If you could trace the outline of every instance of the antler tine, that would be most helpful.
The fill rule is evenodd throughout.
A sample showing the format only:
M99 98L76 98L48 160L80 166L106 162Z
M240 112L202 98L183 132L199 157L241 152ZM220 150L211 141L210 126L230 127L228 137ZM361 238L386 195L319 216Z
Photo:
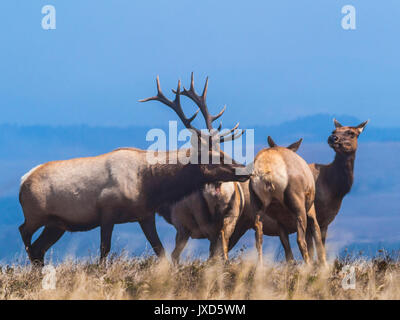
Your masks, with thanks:
M207 99L206 98L208 87L208 77L207 75L206 79L202 95L203 99ZM192 76L193 78L193 74L192 72Z
M139 100L139 102L145 102L154 100L159 101L168 105L172 104L172 101L171 101L164 96L161 90L161 88L159 80L159 76L157 75L156 79L157 89L157 95L155 96Z
M177 90L171 90L175 93L175 97L174 101L168 99L162 92L159 79L159 76L156 77L157 89L157 95L155 96L140 100L138 102L145 102L154 100L162 103L168 106L175 111L175 112L184 124L186 128L191 129L195 131L200 134L199 130L191 125L191 123L196 117L200 109L195 112L194 115L189 118L186 117L181 106L180 100L181 90L181 84L180 80L178 81Z
M196 117L197 116L200 109L197 110L190 118L186 118L186 117L181 106L180 100L181 90L181 82L179 79L178 82L177 90L173 90L172 88L172 92L176 95L175 100L176 110L174 109L177 113L179 115L177 116L182 115L182 117L180 116L184 124L188 129L192 129L197 131L198 132L200 131L192 126L191 127L191 123ZM183 116L183 120L182 118Z
M223 108L217 115L213 116L212 117L212 122L216 120L222 116L226 109L226 105L225 104Z
M246 130L244 129L242 129L240 133L236 134L237 130L235 133L233 133L227 137L226 136L222 137L220 137L220 143L229 142L227 141L232 141L240 137L244 134Z
M220 134L221 139L222 138L229 135L230 134L235 131L236 131L236 130L239 126L239 121L233 128L228 131L224 133Z
M196 92L194 86L194 74L192 71L191 76L191 82L189 90L185 88L183 88L183 90L181 94L188 97L189 98L198 105L199 108L202 113L205 120L207 129L211 132L213 130L212 123L214 121L220 117L224 112L226 108L226 105L217 115L213 116L209 113L206 101L206 99L208 88L208 78L207 76L206 80L202 95L200 97Z

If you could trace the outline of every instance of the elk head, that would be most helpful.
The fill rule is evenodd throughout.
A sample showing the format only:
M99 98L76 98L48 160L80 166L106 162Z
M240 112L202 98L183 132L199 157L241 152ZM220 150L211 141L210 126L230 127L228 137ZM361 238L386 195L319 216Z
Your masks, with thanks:
M191 140L190 157L190 162L186 165L197 166L200 171L203 178L204 182L208 183L220 181L246 181L250 176L250 172L238 174L238 169L245 169L244 165L238 163L227 154L221 150L220 145L222 143L236 139L243 135L246 130L238 130L239 122L229 131L221 133L221 123L217 129L213 128L212 123L219 118L220 118L226 109L226 106L216 115L210 115L207 105L206 100L208 85L208 77L206 80L202 94L198 95L195 90L194 85L194 77L192 72L191 77L191 82L189 90L185 89L181 90L181 82L178 80L178 85L176 90L172 90L175 95L175 100L170 100L162 93L158 75L157 78L157 95L143 100L138 101L143 102L155 100L162 103L174 110L186 128L190 130L192 134ZM182 95L187 97L193 101L199 108L190 118L186 117L181 106L180 99ZM192 125L192 122L196 117L200 110L205 120L207 130L199 130Z
M331 134L328 139L328 143L331 148L337 153L345 154L354 153L357 149L357 143L358 137L363 131L369 120L363 122L356 127L346 126L341 125L335 118L334 121L335 129Z

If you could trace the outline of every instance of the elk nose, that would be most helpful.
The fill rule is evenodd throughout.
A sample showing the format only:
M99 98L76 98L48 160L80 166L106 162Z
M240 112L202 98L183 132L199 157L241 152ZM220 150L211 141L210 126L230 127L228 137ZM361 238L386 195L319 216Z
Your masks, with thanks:
M328 142L334 143L338 141L340 139L335 135L331 135L328 140L330 141Z

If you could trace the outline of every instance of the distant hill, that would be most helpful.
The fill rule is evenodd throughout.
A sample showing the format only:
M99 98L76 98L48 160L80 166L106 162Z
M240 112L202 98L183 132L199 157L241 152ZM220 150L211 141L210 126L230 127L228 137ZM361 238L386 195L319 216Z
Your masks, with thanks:
M97 155L111 151L119 147L131 146L145 149L149 147L152 142L146 141L146 133L153 128L144 126L120 127L93 127L84 125L53 127L49 126L22 126L3 124L0 128L0 178L0 198L16 194L20 177L31 168L39 164L47 161ZM326 143L328 137L334 128L333 121L333 115L323 114L312 115L273 126L266 126L246 127L255 130L255 152L266 145L267 135L272 136L277 143L284 145L295 141L300 138L304 139L303 146L298 152L311 162L321 161L325 162L330 160L332 152ZM400 128L383 128L375 127L372 120L360 138L360 143L400 142ZM356 125L363 122L359 119L344 115L337 115L336 118L344 125ZM319 143L324 145L316 155L316 150L310 148L304 148L304 144ZM382 177L378 185L383 186ZM391 152L388 148L381 152ZM167 126L161 129L167 130Z
M343 115L316 114L312 116L302 117L295 120L289 121L273 126L257 126L253 129L257 132L255 141L260 142L260 133L263 134L272 136L272 137L285 142L294 141L302 137L305 142L325 142L333 129L334 131L333 118L335 118L343 125L355 126L368 119L363 119L361 120L354 117ZM375 141L400 141L400 128L382 128L374 126L373 119L366 128L367 134L362 135L362 141L366 141L370 142Z
M145 140L146 134L152 127L94 127L83 125L55 127L49 126L22 126L3 124L0 128L0 144L1 150L0 159L14 159L19 158L40 159L60 159L77 156L87 156L110 151L120 146L132 146L142 148L146 148L151 144ZM292 142L302 137L305 142L325 142L334 128L332 120L334 116L325 114L317 114L317 115L300 118L273 126L264 126L246 127L255 130L255 143L264 145L266 141L266 136L270 135L278 142ZM375 127L372 121L366 128L367 134L362 135L362 141L368 142L395 141L400 141L400 128L383 128ZM336 116L343 125L357 125L363 121L349 116ZM160 127L165 130L168 127Z

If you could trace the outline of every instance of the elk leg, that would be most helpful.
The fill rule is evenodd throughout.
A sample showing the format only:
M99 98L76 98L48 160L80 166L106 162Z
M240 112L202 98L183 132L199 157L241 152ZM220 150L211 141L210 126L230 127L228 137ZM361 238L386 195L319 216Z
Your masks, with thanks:
M254 194L254 202L259 203L254 206L258 208L255 218L254 227L255 231L256 246L258 253L258 258L260 263L262 263L262 253L263 231L263 225L260 219L260 213L265 214L265 212L272 200L272 195L274 188L270 181L267 179L262 178L258 176L254 176L250 181L250 194Z
M226 261L228 260L228 254L225 255L224 242L223 237L225 237L224 232L225 231L221 230L218 237L210 239L209 256L209 260L214 258L223 259Z
M225 261L229 260L228 259L229 244L229 240L233 233L240 214L240 209L238 205L235 205L224 218L223 220L223 224L222 229L220 232L221 243L223 254Z
M215 257L217 251L218 245L218 241L215 239L210 239L209 254L209 260Z
M144 220L140 221L139 222L140 226L146 237L146 238L150 243L154 251L159 258L165 257L165 251L163 246L160 240L156 229L155 220L155 214L152 214L152 215Z
M285 257L287 262L290 262L294 260L293 254L291 248L289 240L289 236L287 231L286 230L283 226L279 224L279 234L280 240L284 249L285 253Z
M23 224L19 226L19 229L21 236L22 239L26 249L30 248L31 246L31 240L34 232L31 231L33 230L28 230L27 224L25 221Z
M108 223L110 224L105 224L101 225L101 235L100 258L100 262L103 262L107 256L111 248L111 241L114 224Z
M327 231L328 227L327 226L325 227L320 227L321 235L321 239L324 246L325 246L326 239L327 235Z
M24 244L25 245L25 249L32 264L35 261L32 259L31 248L31 242L33 234L41 227L28 224L26 221L19 227L20 234Z
M220 233L222 247L224 260L227 261L228 259L228 239L226 238L226 234L224 229L222 230L221 231L221 235Z
M311 232L312 227L312 223L308 220L308 224L306 233L306 237L307 247L310 259L313 260L314 258L315 253L314 252L314 244L312 230Z
M236 226L234 231L229 239L228 250L229 252L235 246L240 239L248 229L243 227Z
M250 219L245 218L244 215L246 213L241 213L235 223L233 227L233 231L229 237L228 246L228 251L230 251L237 243L246 232L248 230L252 228L252 222L250 222ZM252 211L255 212L257 211Z
M298 213L296 221L297 227L297 242L304 261L307 264L309 264L309 259L306 240L305 241L305 236L307 225L307 217L305 211L306 210L303 210Z
M298 245L304 261L307 264L309 264L309 257L308 253L306 240L307 220L307 214L305 206L305 202L304 195L298 193L296 190L288 189L285 193L285 203L289 210L294 214L296 218L297 240Z
M216 256L221 257L222 257L223 254L222 245L221 233L219 233L215 236L211 237L208 238L210 242L209 251L209 260L215 258Z
M316 216L315 208L314 203L307 214L311 229L312 233L312 237L314 238L319 262L323 265L326 265L326 255L324 246L322 240L321 233L318 222Z
M31 247L32 257L34 261L38 264L42 266L44 265L44 258L45 254L53 244L57 242L66 231L59 228L46 226L40 235L32 245Z
M172 261L173 259L174 264L178 264L179 262L180 257L181 253L186 245L189 238L189 233L187 230L183 229L177 229L177 231L175 241L175 247L171 255Z
M256 215L255 224L255 235L256 247L258 254L258 261L261 265L263 257L263 255L262 251L263 239L263 225L261 220L260 219L260 215L258 214Z
M216 257L217 255L220 259L222 256L225 261L229 260L228 259L228 239L226 239L226 234L223 228L221 231L220 229L219 236L216 238L210 239L210 246L209 253L210 251L209 257L210 259Z

